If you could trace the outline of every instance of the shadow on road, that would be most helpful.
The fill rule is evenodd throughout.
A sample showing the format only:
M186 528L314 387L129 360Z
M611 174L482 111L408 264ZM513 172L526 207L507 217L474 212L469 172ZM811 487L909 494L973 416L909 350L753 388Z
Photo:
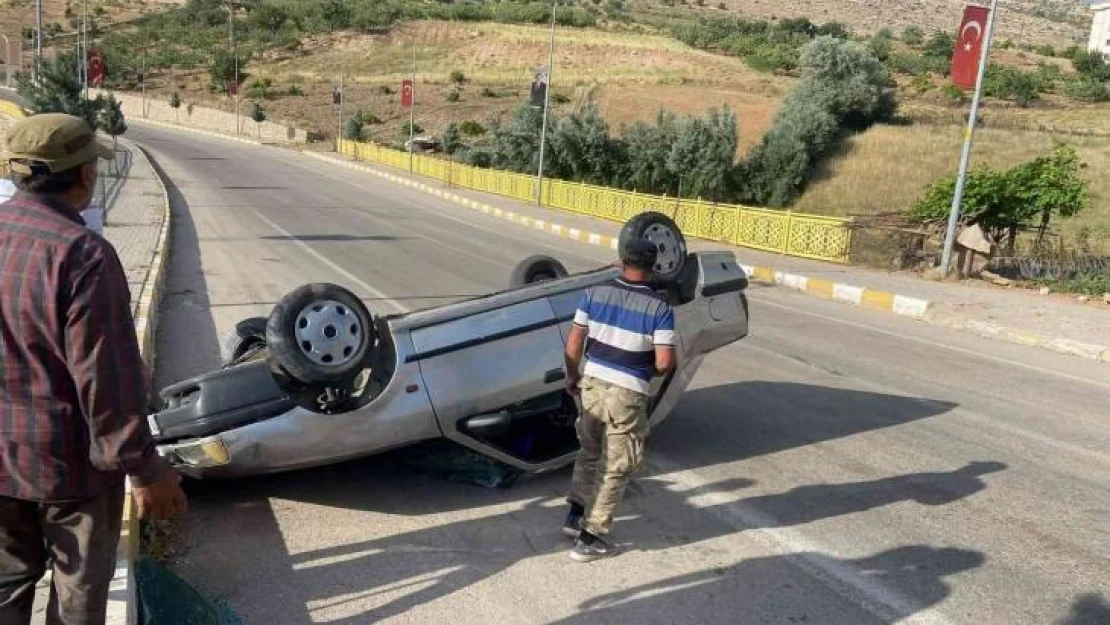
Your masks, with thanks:
M1110 603L1099 593L1087 593L1077 598L1072 605L1070 612L1066 617L1058 621L1058 625L1105 625L1110 623Z
M251 601L250 619L262 622L281 613L284 622L309 622L308 609L347 612L358 601L358 616L329 622L361 623L397 615L413 607L462 590L527 559L565 551L570 545L557 530L564 512L562 498L569 481L568 470L534 477L504 491L444 482L403 470L387 455L310 470L234 482L190 484L191 497L197 511L193 524L204 526L204 544L195 544L185 575L200 582L216 577L224 588L260 588L259 570L265 571L265 588L283 588L278 598L268 593L265 606ZM953 404L922 399L800 384L755 381L690 391L679 410L652 438L650 455L666 456L668 465L694 469L906 423L947 412ZM629 493L617 531L629 550L665 549L710 540L756 528L793 526L906 501L933 506L956 501L985 489L981 476L1006 468L1002 463L976 462L952 470L912 474L856 483L807 485L777 494L755 496L713 506L691 505L689 497L708 492L730 495L754 484L741 477L698 488L695 494L669 482L666 474L642 476ZM378 538L290 554L270 507L284 501L304 502L320 512L312 522L319 523L328 511L366 511L403 519L411 531L369 526L364 533ZM877 562L849 561L845 565L881 565L892 570L916 570L921 577L974 567L981 559L919 547L890 551ZM725 595L734 592L726 585L760 579L767 568L791 566L792 559L784 558L740 562L726 575L704 579ZM912 596L910 613L939 600L944 585L936 580L903 590ZM437 525L435 515L500 505L513 507L511 512ZM251 573L236 565L216 563L216 555L230 551L253 554ZM921 558L939 559L944 566L922 569ZM821 554L806 554L807 558L828 558Z
M155 388L160 389L177 381L191 377L209 370L213 362L219 362L219 337L210 310L207 281L205 277L197 232L187 200L152 155L151 164L165 180L171 208L171 237L168 272L158 319L155 378Z
M712 621L735 623L769 622L862 624L867 623L892 623L939 603L950 594L950 587L943 578L981 566L985 560L983 554L970 550L913 545L895 548L869 557L854 559L840 559L821 553L807 552L745 560L726 568L718 568L680 576L594 598L579 606L580 614L555 622L562 625L594 623L684 623L692 611L700 622L712 614ZM776 582L785 578L793 567L815 567L823 571L848 571L852 575L863 575L873 583L901 589L914 589L912 613L896 606L875 606L877 614L864 612L856 605L824 588L784 587ZM812 592L829 596L818 612L813 611L813 603L798 599Z

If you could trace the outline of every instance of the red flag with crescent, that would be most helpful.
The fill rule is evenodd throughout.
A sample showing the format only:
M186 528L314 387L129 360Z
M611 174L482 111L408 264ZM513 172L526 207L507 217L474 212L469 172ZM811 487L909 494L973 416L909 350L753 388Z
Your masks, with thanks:
M94 49L88 52L87 69L88 83L92 86L99 87L103 81L104 73L103 62L99 51Z
M966 89L974 89L980 67L981 55L987 34L986 29L990 10L985 6L967 5L965 9L951 62L950 74L952 83Z
M401 103L403 108L410 108L413 104L413 85L411 79L404 79L403 81L401 95Z

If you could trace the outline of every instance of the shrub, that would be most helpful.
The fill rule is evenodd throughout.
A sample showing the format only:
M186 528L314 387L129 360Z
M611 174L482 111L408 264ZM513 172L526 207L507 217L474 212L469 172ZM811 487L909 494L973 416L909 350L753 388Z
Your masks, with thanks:
M480 93L482 97L491 98L495 98L500 97L499 94L490 87L486 86L488 87L483 87Z
M363 139L363 123L360 117L356 114L355 116L348 120L344 127L343 138L347 140L360 141Z
M259 102L253 102L250 115L252 120L259 124L267 120L267 115L265 110Z
M909 26L904 29L901 36L901 40L908 45L914 46L921 45L924 41L924 34L920 28L915 26Z
M466 82L466 77L464 73L460 70L453 70L450 74L450 79L452 83L458 84L462 84Z
M997 171L981 165L969 173L963 197L961 220L968 224L978 224L999 243L1007 238L1012 249L1019 228L1033 224L1038 219L1042 234L1053 217L1070 217L1078 213L1088 202L1088 183L1078 174L1082 166L1074 149L1062 144L1056 146L1051 154L1016 166L1006 171ZM909 213L912 218L925 222L940 222L948 216L956 183L955 176L949 176L931 185Z
M448 102L458 102L461 97L460 92L456 89L452 89L445 94L445 100Z
M260 79L256 79L251 85L248 92L248 96L253 99L270 99L270 92L269 90L272 85L272 82L270 78L262 78Z
M381 124L382 120L372 112L369 112L360 110L356 112L355 117L360 120L362 124Z
M1038 46L1035 51L1039 54L1043 56L1051 57L1055 57L1057 53L1055 49L1052 45L1048 44L1043 44Z
M453 154L459 150L463 145L460 132L459 125L453 122L445 128L442 137L442 144L444 149L447 154Z
M410 134L410 121L406 121L400 126L399 134L406 142L409 138ZM424 132L424 128L415 122L411 122L411 134L414 136L419 135Z
M1044 87L1044 83L1035 72L1024 71L1019 68L991 65L988 69L984 84L984 94L993 97L1013 101L1021 107L1028 107L1039 98L1041 92Z
M290 96L306 96L305 92L298 86L294 84L289 88L288 92Z
M1085 77L1081 77L1067 82L1065 88L1065 92L1068 97L1085 102L1092 103L1101 103L1110 101L1110 91L1106 83L1098 82Z
M940 92L948 99L956 103L960 103L964 102L966 98L966 94L963 89L958 86L951 83L947 83L941 88Z
M553 92L551 96L555 103L561 104L570 103L570 97L562 93Z
M460 131L464 134L471 137L478 136L485 134L487 130L480 122L469 120L462 123L459 127Z

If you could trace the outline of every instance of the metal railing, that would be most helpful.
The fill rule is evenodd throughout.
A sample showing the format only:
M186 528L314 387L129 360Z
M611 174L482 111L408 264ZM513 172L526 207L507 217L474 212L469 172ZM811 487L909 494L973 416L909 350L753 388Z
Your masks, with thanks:
M687 233L696 237L795 256L842 263L848 262L851 245L851 231L848 219L819 216L647 194L546 178L541 191L541 204L547 207L623 223L633 216L646 211L657 211L669 215ZM530 202L535 200L535 176L481 168L414 153L412 164L414 173L439 180L447 184ZM410 154L379 145L343 140L339 144L339 153L358 160L408 170Z

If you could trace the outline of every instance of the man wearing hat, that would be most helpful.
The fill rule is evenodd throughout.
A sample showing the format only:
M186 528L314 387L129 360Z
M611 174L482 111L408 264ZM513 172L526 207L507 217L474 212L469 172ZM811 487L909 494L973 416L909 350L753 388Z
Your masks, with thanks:
M82 624L103 623L121 528L125 476L130 478L140 516L163 518L185 510L179 476L157 454L146 421L147 375L134 330L127 279L117 256L107 240L85 227L79 213L89 205L95 189L98 159L111 158L112 151L81 118L59 114L41 114L17 121L6 133L4 155L18 190L13 198L0 205L0 624L29 623L35 587L50 561L54 562L47 623Z
M581 397L581 413L576 424L581 450L576 462L568 501L571 506L562 531L577 539L569 557L583 563L615 554L615 546L607 540L614 514L632 474L641 469L647 432L650 379L675 367L675 326L673 309L650 284L657 258L657 246L641 238L628 243L621 252L622 276L607 284L589 289L580 302L568 337L565 355L568 391ZM586 363L581 375L579 369L584 356Z

